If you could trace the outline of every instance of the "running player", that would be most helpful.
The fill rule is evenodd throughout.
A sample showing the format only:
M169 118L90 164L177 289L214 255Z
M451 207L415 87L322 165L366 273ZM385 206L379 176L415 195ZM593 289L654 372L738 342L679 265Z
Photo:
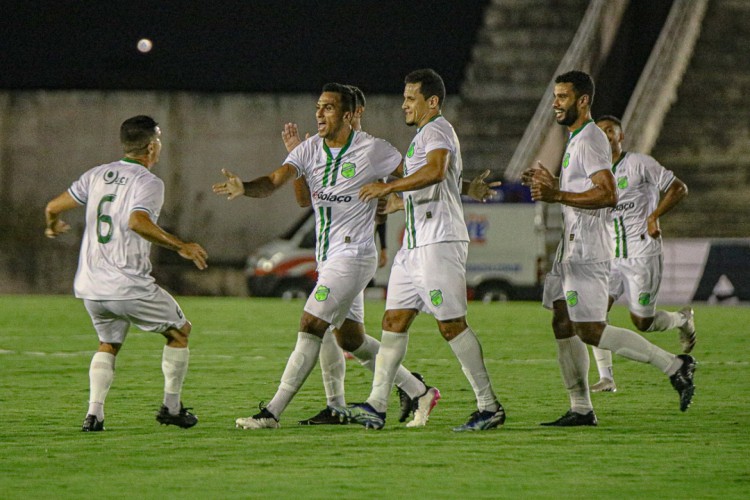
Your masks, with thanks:
M161 333L167 340L162 357L162 368L165 379L164 403L155 417L160 423L188 428L197 424L197 417L182 406L180 396L189 361L188 337L192 326L172 296L156 284L151 272L149 257L151 243L173 250L202 270L206 268L207 253L198 243L186 243L156 225L164 199L164 182L150 171L159 160L161 148L161 132L156 122L148 116L135 116L123 122L120 129L120 138L125 155L121 160L96 167L86 172L65 191L46 205L46 237L53 238L71 229L59 216L64 212L82 205L86 207L86 222L74 284L75 296L83 300L99 338L99 347L90 364L90 403L81 431L104 431L104 402L114 377L115 359L124 342L131 322L143 330Z
M369 183L360 190L360 197L365 203L398 192L404 192L406 223L404 244L397 254L390 274L380 350L377 357L372 390L367 402L334 409L345 419L375 429L381 429L385 424L388 399L397 370L406 353L409 327L419 311L428 312L436 318L440 332L455 354L476 395L477 408L466 423L453 429L457 431L492 429L505 421L505 413L494 392L484 362L480 343L466 321L467 303L466 299L465 266L469 238L464 220L460 196L462 185L462 166L459 142L452 126L440 113L445 96L443 79L432 69L412 71L405 79L403 108L407 125L417 126L417 132L407 152L401 178L387 183Z
M614 246L606 227L606 208L617 204L615 180L611 170L611 151L605 134L592 121L590 111L594 95L594 84L589 75L579 70L558 75L555 80L553 109L557 123L566 127L570 133L562 163L559 181L541 164L524 172L522 181L530 187L533 200L562 204L564 230L553 267L545 279L543 305L553 311L553 331L557 342L559 363L564 384L569 393L571 407L561 418L541 425L556 426L595 426L597 421L590 398L588 382L589 356L584 342L614 352L630 359L651 364L665 373L680 396L680 410L686 411L691 402L694 390L693 379L695 360L689 355L673 355L652 344L635 332L607 324L608 279Z
M622 151L624 136L620 119L609 115L598 118L596 123L606 134L610 144L612 155L612 171L616 179L619 204L609 210L608 227L610 236L615 243L615 254L609 280L609 308L624 293L628 303L633 324L640 332L663 331L678 327L681 345L684 353L691 353L696 341L693 309L688 306L675 313L655 309L661 280L663 260L661 234L659 219L677 205L688 192L687 186L649 155ZM611 351L592 347L600 377L599 381L590 387L592 392L616 392L616 387L613 375Z

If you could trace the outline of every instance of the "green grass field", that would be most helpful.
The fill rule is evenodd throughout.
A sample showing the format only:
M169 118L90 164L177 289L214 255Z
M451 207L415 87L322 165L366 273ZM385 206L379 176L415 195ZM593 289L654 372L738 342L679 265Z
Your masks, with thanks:
M69 297L2 296L0 308L0 498L290 498L750 498L750 331L750 308L696 307L699 342L694 353L699 362L694 403L687 413L679 412L677 395L663 374L652 367L616 358L617 393L592 395L600 423L597 428L542 428L538 423L559 417L569 406L559 373L549 314L538 303L470 304L469 320L483 342L488 367L509 418L500 430L470 434L453 434L450 427L463 422L474 408L472 390L430 316L419 316L412 330L405 366L423 375L444 394L426 429L406 429L393 418L382 431L366 431L358 426L300 427L295 421L316 413L326 403L317 367L283 416L279 430L245 431L234 429L234 418L256 413L258 401L271 399L295 339L302 302L270 299L183 298L179 301L193 325L190 368L182 398L201 419L197 427L188 430L159 426L153 418L162 398L161 336L133 331L118 358L116 376L106 404L106 432L90 434L79 432L88 399L88 365L97 340L81 302ZM347 399L353 403L367 397L372 376L352 360L348 362ZM383 302L367 303L367 330L378 338ZM679 348L675 331L648 335L656 343L674 352ZM626 310L617 306L611 317L613 324L628 325ZM394 392L390 407L396 411L398 402ZM598 379L592 362L591 382Z

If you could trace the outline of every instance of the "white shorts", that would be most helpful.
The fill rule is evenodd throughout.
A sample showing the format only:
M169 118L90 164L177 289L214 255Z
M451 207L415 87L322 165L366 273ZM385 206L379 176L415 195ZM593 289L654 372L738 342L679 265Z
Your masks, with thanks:
M363 290L374 276L377 266L377 260L375 254L370 258L334 257L319 264L318 269L318 280L304 307L304 311L338 328L348 316L358 322L364 322Z
M662 276L663 262L662 254L653 256L618 259L613 260L609 284L609 295L616 300L624 294L629 306L629 310L635 315L646 318L655 316L656 304Z
M466 279L466 263L468 243L456 241L432 244L412 249L400 249L394 259L387 288L386 310L405 309L414 309L431 314L438 320L443 321L466 316L467 310Z
M608 279L610 268L610 261L594 263L583 263L555 262L551 270L545 278L543 297L543 304L545 308L552 309L555 301L562 300L566 301L569 318L575 322L599 322L606 321L608 305Z
M131 323L145 331L162 333L172 328L179 329L183 327L187 321L179 305L171 295L160 287L154 285L155 289L152 295L130 300L107 300L101 301L84 299L84 304L89 314L100 341L113 344L123 344Z

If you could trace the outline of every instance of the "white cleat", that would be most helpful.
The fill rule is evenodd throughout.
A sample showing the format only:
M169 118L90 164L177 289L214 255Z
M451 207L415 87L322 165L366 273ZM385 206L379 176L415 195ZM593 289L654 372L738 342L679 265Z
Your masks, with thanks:
M417 401L417 407L414 412L414 419L406 424L406 427L412 428L425 426L433 409L441 398L441 395L438 389L434 387L428 387L424 395L420 396Z
M248 429L280 428L278 420L265 408L262 408L260 413L250 417L242 418L237 418L235 422L237 428Z
M616 386L613 380L608 378L602 378L595 384L590 387L590 392L616 392L617 390Z
M685 323L679 327L679 338L682 349L684 353L690 353L693 349L697 340L694 319L694 310L688 306L680 310L679 312L685 319Z

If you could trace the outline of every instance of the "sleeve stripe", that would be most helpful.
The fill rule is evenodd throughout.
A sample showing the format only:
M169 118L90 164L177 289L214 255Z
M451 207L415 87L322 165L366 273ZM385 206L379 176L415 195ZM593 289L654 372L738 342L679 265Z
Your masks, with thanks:
M68 192L75 200L77 202L82 205L85 205L86 203L86 202L82 200L81 200L69 187Z
M134 211L144 211L152 215L153 215L153 211L152 210L145 207L141 207L137 206L131 209L131 213Z

